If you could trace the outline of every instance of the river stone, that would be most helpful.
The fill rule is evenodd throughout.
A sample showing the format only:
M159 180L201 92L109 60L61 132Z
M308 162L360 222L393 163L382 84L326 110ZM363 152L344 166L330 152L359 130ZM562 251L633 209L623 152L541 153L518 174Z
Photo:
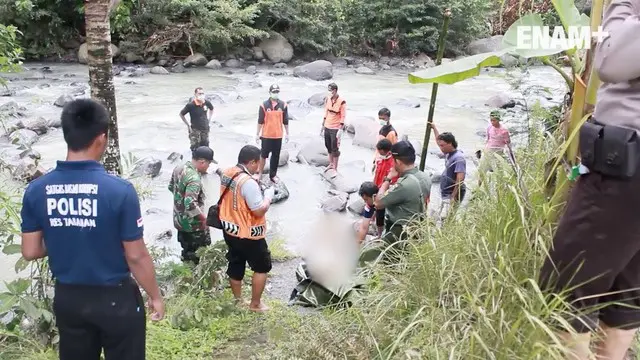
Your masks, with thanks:
M253 58L256 60L260 61L264 60L264 54L261 48L257 46L256 46L252 48Z
M306 144L298 151L297 160L301 163L310 165L315 166L328 166L329 164L328 153L324 144L319 138Z
M346 178L335 170L329 168L323 172L323 176L332 186L336 190L347 193L353 193L358 191L358 186L354 183Z
M482 53L493 52L502 49L502 43L503 35L497 35L487 38L479 39L471 42L467 47L467 53L470 55L476 55Z
M222 68L222 64L217 60L216 59L212 59L204 66L209 69L217 70Z
M169 70L173 73L184 73L187 71L181 63L177 63Z
M501 109L511 108L515 107L515 100L505 93L502 93L497 95L493 96L486 101L485 105L494 108L503 108Z
M375 73L375 71L366 66L362 66L355 69L355 72L359 74L370 75L374 75Z
M403 106L410 108L419 108L421 105L419 100L415 99L411 99L403 98L398 101L397 104Z
M321 107L325 105L325 102L328 95L327 94L327 93L322 92L324 93L317 93L308 98L307 103L312 106L317 107Z
M174 162L178 160L182 160L183 156L182 154L176 152L172 152L167 158L168 161Z
M296 99L292 99L287 101L288 109L288 113L291 118L298 120L306 116L311 112L312 108L307 102Z
M283 62L281 62L274 64L273 68L274 67L276 69L283 69L287 68L287 64Z
M136 177L145 176L149 177L154 178L158 176L161 170L162 166L162 161L156 158L148 157L143 159L139 160L135 163L132 171L132 175Z
M0 116L17 118L22 117L26 115L26 107L21 106L14 101L10 101L0 106Z
M78 52L78 62L81 64L88 64L88 50L87 45L88 44L84 43L79 47ZM116 58L120 55L120 51L118 47L116 45L112 44L111 43L112 54L112 58Z
M235 59L229 59L224 63L225 67L232 68L239 68L243 65L241 60Z
M48 131L49 125L47 120L42 117L39 117L35 119L27 119L19 121L17 125L21 129L26 129L31 130L35 132L39 135L43 135Z
M344 127L344 131L350 134L355 134L355 129L354 125L350 123L346 123Z
M25 129L20 129L13 132L9 135L9 139L11 143L20 147L28 148L35 143L38 139L37 133L31 130Z
M388 65L384 64L382 66L381 64L381 69L384 70L389 70L392 68Z
M61 118L59 117L54 117L54 118L47 120L47 125L52 128L61 128L62 124L61 123Z
M293 71L294 76L304 78L306 78L318 81L328 80L333 78L333 71L332 64L325 60L318 60L304 65L296 66Z
M168 70L161 66L154 66L150 71L151 74L163 75L167 75L170 74Z
M322 200L321 204L321 208L326 211L333 212L341 212L345 210L347 202L349 196L347 193L335 190L327 190L328 196Z
M20 153L19 156L22 159L26 158L30 158L36 161L41 159L41 154L37 151L33 149L28 148Z
M290 156L288 151L286 150L281 150L280 156L279 158L278 167L282 167L288 164L289 158ZM265 165L263 170L263 174L268 174L270 170L270 163L269 158L265 161Z
M292 59L294 54L294 50L292 46L285 37L278 33L271 32L268 38L263 40L259 45L260 48L267 59L274 63L278 63L282 62L287 63Z
M347 209L351 212L355 214L360 215L364 212L365 203L361 196L360 196L356 193L350 195L350 197L347 205Z
M12 176L15 180L20 181L28 181L32 179L34 175L36 175L38 171L38 167L35 159L28 157L24 157L26 158L21 159L17 164L11 171Z
M194 54L187 57L184 61L184 66L205 66L208 62L207 58L202 54L200 53L194 53Z
M74 100L74 99L71 95L67 94L65 94L58 97L58 98L54 103L54 105L59 107L63 107L68 103Z
M248 66L245 70L248 74L252 74L252 75L257 73L257 70L256 66L252 65L250 66Z
M288 74L289 73L285 70L279 69L281 70L273 70L268 73L270 77L271 76L287 76Z
M378 140L378 136L380 129L380 125L372 119L364 118L356 118L352 123L354 127L355 133L353 140L353 145L359 146L375 150Z
M166 242L172 239L172 231L171 229L167 229L160 233L155 235L154 237L154 241L157 242Z

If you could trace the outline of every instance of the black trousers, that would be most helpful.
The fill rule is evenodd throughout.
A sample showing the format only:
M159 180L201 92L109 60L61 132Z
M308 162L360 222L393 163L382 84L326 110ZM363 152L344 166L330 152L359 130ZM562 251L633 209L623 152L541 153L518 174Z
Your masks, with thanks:
M282 144L282 139L262 138L261 153L262 158L266 159L270 157L269 172L269 176L271 180L276 176L278 167Z
M118 285L110 286L92 286L55 284L54 311L60 338L59 347L59 360L99 360L103 349L106 360L145 360L145 350L146 320L144 303L138 287L130 277Z
M196 252L199 248L204 247L211 245L210 231L200 231L190 232L178 231L177 236L178 241L182 248L182 262L192 261L196 266L199 262L199 258L196 254Z
M235 237L223 231L223 236L228 249L226 256L228 263L227 275L232 279L238 281L243 280L247 262L251 270L257 273L269 273L272 268L272 263L271 254L268 248L268 245L265 239L254 240Z

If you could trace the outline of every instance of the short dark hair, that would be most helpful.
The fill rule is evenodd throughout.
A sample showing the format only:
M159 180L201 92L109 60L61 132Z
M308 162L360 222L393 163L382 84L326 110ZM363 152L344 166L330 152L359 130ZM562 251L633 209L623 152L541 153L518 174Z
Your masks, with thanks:
M61 116L61 122L64 139L68 147L72 151L77 151L86 150L99 135L108 134L109 124L110 118L109 113L105 107L97 101L90 99L76 99L66 104L63 109Z
M238 164L241 164L245 165L252 161L260 161L261 150L257 147L253 145L245 145L240 151L238 157Z
M373 182L371 181L367 181L362 183L359 189L358 194L361 196L367 196L372 197L378 193L379 189L377 185Z
M391 113L389 109L385 107L385 108L380 109L378 113L378 116L384 116L391 117Z
M413 146L409 141L404 140L396 143L392 146L391 151L393 158L407 165L411 165L415 163L416 158L416 154L415 150Z
M458 145L458 144L453 134L449 132L440 133L437 139L443 141L448 144L450 144L455 148L457 149Z
M337 92L338 88L338 87L336 83L331 83L328 85L328 89L331 90L336 90Z
M196 93L200 90L205 90L201 87L197 87L196 89L195 87L194 93Z
M387 152L391 151L392 147L392 145L391 141L385 138L380 140L379 140L377 144L376 145L377 150L381 150Z

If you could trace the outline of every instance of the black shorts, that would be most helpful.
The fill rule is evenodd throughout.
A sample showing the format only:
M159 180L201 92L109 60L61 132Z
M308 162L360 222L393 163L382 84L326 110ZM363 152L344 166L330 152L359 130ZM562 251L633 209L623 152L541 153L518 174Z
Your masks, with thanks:
M542 289L558 294L568 290L568 300L576 309L576 314L582 321L575 319L568 319L576 331L584 333L594 329L598 319L610 327L625 329L640 328L640 232L640 222L637 217L640 212L640 171L633 179L625 181L594 173L581 176L576 183L553 239L553 245L541 270L540 283ZM607 305L612 302L617 302L624 305Z
M339 144L337 136L337 134L339 130L337 129L332 129L324 128L324 136L325 146L329 154L334 155L339 155Z
M145 345L146 325L145 306L138 287L132 279L127 279L120 284L112 286L92 286L56 284L53 308L60 337L59 348L59 360L99 360L103 348L106 360L145 360Z
M271 154L279 156L282 146L282 139L261 138L261 155L263 159L268 159Z
M271 255L267 243L265 239L255 240L241 238L235 237L223 232L223 236L228 248L226 256L228 263L227 275L234 280L243 280L247 262L254 273L267 273L271 271L272 267Z
M385 223L385 209L376 209L375 213L376 221L376 225L379 227L383 227Z

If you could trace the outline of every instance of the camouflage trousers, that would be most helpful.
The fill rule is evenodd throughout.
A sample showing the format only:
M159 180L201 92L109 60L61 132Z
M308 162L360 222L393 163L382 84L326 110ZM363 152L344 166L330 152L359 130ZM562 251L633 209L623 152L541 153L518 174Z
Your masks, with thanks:
M209 130L194 129L192 128L189 134L190 146L191 151L193 151L197 148L201 146L209 146Z
M199 248L204 247L211 245L211 240L209 231L202 231L188 232L178 231L178 241L182 248L182 262L192 261L196 266L199 262L199 259L196 254L196 252Z

